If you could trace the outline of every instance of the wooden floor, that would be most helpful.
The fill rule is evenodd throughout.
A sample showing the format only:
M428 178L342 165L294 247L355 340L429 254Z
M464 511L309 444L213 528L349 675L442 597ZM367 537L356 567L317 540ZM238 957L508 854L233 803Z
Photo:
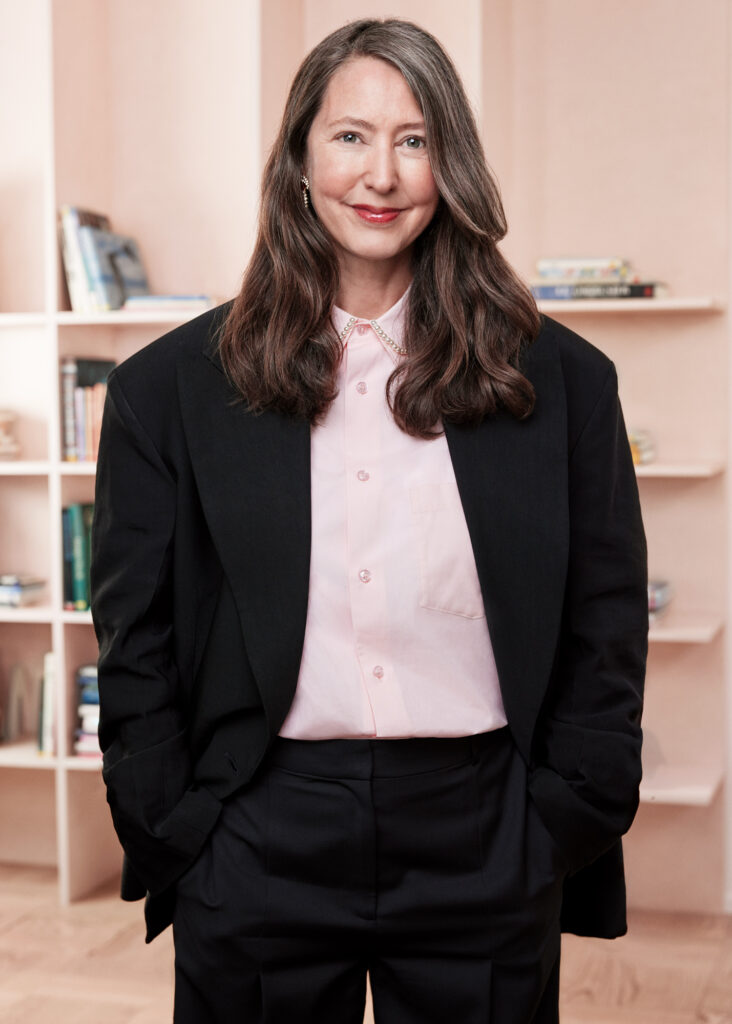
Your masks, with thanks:
M164 1024L172 1018L173 957L171 928L145 946L141 903L124 903L118 899L116 886L109 886L92 897L63 910L57 904L54 870L0 865L0 1024ZM732 917L635 913L631 915L629 935L611 942L564 936L562 990L562 1024L732 1024ZM368 1006L366 1021L373 1021Z

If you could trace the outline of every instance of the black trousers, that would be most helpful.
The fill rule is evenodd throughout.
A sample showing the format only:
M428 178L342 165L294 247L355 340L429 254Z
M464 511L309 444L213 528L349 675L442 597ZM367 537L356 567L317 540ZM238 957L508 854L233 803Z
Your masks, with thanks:
M550 1024L558 1022L559 913L565 862L527 794L526 769L506 728L469 737L303 741L278 737L249 784L229 799L199 856L178 882L173 930L175 951L175 1024L362 1024L368 970L376 1024Z

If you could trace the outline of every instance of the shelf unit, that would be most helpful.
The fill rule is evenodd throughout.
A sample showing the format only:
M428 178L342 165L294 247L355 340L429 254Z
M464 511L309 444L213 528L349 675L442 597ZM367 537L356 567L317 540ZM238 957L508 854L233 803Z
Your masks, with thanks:
M645 274L670 283L678 294L667 299L542 302L539 307L608 353L617 366L627 428L652 430L658 444L658 461L637 468L652 574L671 579L676 597L666 616L652 626L645 715L647 756L641 810L625 845L630 900L636 906L709 912L732 908L732 853L725 869L725 829L732 839L732 801L723 784L729 745L724 711L732 648L724 623L732 573L720 552L731 549L727 457L732 428L729 376L728 252L732 231L719 212L731 208L729 72L732 38L726 0L708 0L703 20L692 4L665 17L665 0L626 7L634 28L595 7L562 0L538 6L531 0L392 1L388 12L418 21L440 38L456 61L478 116L489 162L498 176L510 229L501 249L528 281L538 256L588 253L630 256ZM0 462L0 565L43 574L50 586L38 607L0 610L0 682L17 659L39 674L44 650L53 649L58 662L56 758L38 758L28 742L0 747L0 859L57 866L61 902L80 898L120 869L121 857L108 812L98 762L70 756L74 667L97 656L90 614L62 610L60 507L93 497L94 464L61 462L58 364L67 355L123 359L181 320L176 315L112 313L87 317L69 311L62 286L54 212L65 201L109 212L114 226L138 238L156 291L235 295L254 235L260 175L292 74L305 53L330 30L348 19L386 13L376 0L219 0L203 20L195 6L168 0L7 0L0 49L0 86L9 101L0 108L0 130L14 145L0 148L0 206L5 244L0 252L0 406L18 410L22 462ZM600 113L588 80L612 91L614 102ZM706 864L692 878L685 864Z

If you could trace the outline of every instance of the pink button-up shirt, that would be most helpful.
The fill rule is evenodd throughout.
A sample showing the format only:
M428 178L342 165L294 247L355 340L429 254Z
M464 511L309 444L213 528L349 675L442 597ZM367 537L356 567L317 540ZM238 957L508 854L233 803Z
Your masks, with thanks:
M399 346L407 293L376 322L356 319L334 306L333 322L340 335L343 331L344 356L339 368L338 393L322 424L311 430L312 539L308 610L302 658L295 697L279 735L305 739L468 735L502 727L506 719L469 536L444 434L433 441L412 437L397 427L385 401L385 383L399 356L370 324L374 323Z

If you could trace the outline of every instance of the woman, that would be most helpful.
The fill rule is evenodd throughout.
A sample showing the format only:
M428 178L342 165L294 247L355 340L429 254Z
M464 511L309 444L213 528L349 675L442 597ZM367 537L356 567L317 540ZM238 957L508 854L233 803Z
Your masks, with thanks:
M292 84L280 132L265 169L259 236L238 298L169 333L119 366L110 377L99 457L92 565L93 613L98 639L104 776L115 827L125 852L122 897L146 899L147 942L173 921L176 961L175 1022L361 1021L368 969L377 1024L441 1022L523 1024L557 1021L560 930L611 937L626 930L620 838L635 816L640 774L640 721L647 640L646 551L635 479L611 361L582 338L537 312L531 296L495 247L507 228L459 76L436 40L413 24L392 20L354 22L328 36L305 59Z

